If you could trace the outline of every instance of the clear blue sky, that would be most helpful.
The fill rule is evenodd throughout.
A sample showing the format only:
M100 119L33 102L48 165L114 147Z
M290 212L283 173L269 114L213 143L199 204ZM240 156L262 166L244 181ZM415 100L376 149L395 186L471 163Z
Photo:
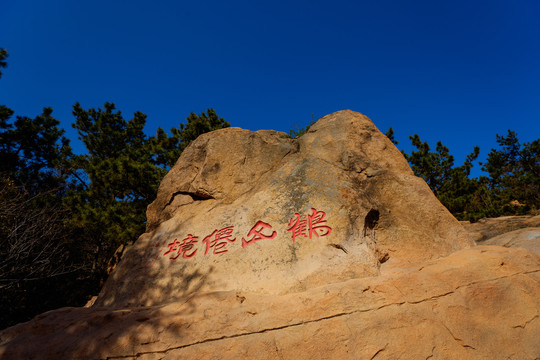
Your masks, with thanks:
M480 146L483 158L495 145L495 134L505 134L507 129L516 130L522 142L540 138L540 0L445 1L391 0L365 1L141 1L5 0L0 2L0 47L9 50L8 65L0 82L0 102L14 109L17 115L37 116L43 107L50 106L72 140L77 137L70 125L73 121L71 106L78 101L86 108L102 106L104 102L114 102L127 118L137 109L148 115L147 132L151 135L158 126L167 130L176 126L192 112L200 113L211 107L233 125L251 130L272 129L287 131L294 124L305 125L312 119L341 109L351 109L369 116L383 133L392 125L402 148L410 150L408 135L417 133L434 147L437 139L447 145L460 164L475 144ZM75 140L75 150L84 151Z

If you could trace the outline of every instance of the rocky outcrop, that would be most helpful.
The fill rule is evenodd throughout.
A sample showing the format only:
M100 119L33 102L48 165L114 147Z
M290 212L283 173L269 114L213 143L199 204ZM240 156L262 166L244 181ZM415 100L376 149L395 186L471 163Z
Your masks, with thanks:
M321 119L300 139L289 139L285 134L272 131L253 132L232 128L203 135L191 144L162 182L156 201L148 207L147 232L126 252L91 308L66 308L42 314L31 321L0 331L0 359L189 359L535 359L540 357L540 257L525 249L475 245L463 227L440 204L423 181L414 176L400 152L364 115L344 110Z
M507 247L521 247L530 250L540 256L540 227L533 227L531 228L525 228L505 233L489 239L483 242L486 245L497 245Z
M253 132L237 128L229 128L202 135L188 147L160 185L157 198L147 209L148 230L126 254L107 282L96 303L100 306L146 306L181 300L198 291L246 291L269 294L281 294L300 291L316 286L379 274L381 264L405 267L475 245L461 226L438 201L423 180L414 176L403 156L366 116L350 111L342 111L322 118L300 139L290 139L283 133L272 131Z
M461 222L470 235L478 244L487 245L497 245L507 247L522 247L540 255L540 215L526 215L524 216L506 216L495 218L486 218L474 223L467 221Z
M492 359L537 359L540 354L540 318L540 258L521 248L510 249L494 246L479 246L407 269L384 269L378 277L359 278L309 289L302 292L280 295L264 295L238 291L198 293L184 301L149 307L121 308L67 308L43 314L28 323L18 325L0 333L0 358L5 359L195 359Z
M500 235L521 229L535 227L540 227L540 215L533 216L531 215L525 215L523 216L504 216L496 218L484 218L472 223L468 221L462 221L461 223L468 232L473 240L482 245L485 241Z

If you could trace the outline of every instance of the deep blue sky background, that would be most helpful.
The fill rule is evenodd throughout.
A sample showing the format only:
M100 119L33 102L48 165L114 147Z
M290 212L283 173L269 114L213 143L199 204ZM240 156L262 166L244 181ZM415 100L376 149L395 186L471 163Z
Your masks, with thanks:
M448 146L460 164L475 144L480 146L482 159L495 145L495 134L505 134L508 128L516 131L522 143L540 138L540 0L444 1L423 0L333 1L141 1L5 0L0 2L0 47L9 50L8 65L0 82L0 102L14 109L17 115L37 116L43 107L50 106L72 140L78 137L70 125L73 121L71 106L78 101L85 108L102 106L105 101L114 102L128 119L137 109L148 115L147 132L152 135L158 126L167 130L176 126L192 112L200 113L211 107L234 126L255 130L264 129L289 130L293 124L306 125L310 120L338 110L351 109L369 116L383 133L392 125L400 142L399 147L410 151L408 135L417 133L434 147L438 139ZM77 141L72 141L77 152L85 151Z

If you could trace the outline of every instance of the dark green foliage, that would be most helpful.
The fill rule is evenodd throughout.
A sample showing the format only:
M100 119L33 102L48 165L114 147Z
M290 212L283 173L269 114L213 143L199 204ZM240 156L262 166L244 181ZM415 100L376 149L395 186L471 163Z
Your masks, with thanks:
M438 198L458 219L475 221L480 218L522 214L540 209L540 139L520 146L516 133L509 131L506 137L497 135L497 139L500 149L492 149L488 156L487 162L481 168L490 175L476 178L469 178L473 162L479 157L480 149L476 146L472 153L468 155L462 166L454 166L454 159L447 148L438 141L436 151L432 152L428 143L421 141L418 135L410 136L411 142L418 150L405 155L416 175L424 179Z
M488 158L482 169L489 174L489 184L497 201L507 210L505 212L514 212L523 213L532 209L540 209L540 138L530 143L520 144L515 132L509 130L506 136L497 135L497 142L500 148L494 149L488 154Z
M143 131L147 116L137 111L130 120L125 120L112 103L105 103L103 109L83 109L78 103L73 106L74 126L88 151L83 155L74 155L57 120L52 117L52 109L47 108L36 118L19 117L12 123L13 111L6 107L0 107L0 238L0 306L5 310L0 317L0 328L26 320L39 313L55 307L70 305L82 306L90 294L95 296L110 271L111 259L119 246L133 242L145 230L146 208L155 198L160 181L184 149L200 134L230 125L211 108L199 116L193 113L169 136L160 128L155 136L149 137Z
M390 127L385 134L385 136L386 136L391 140L394 145L398 145L400 143L395 139L394 135L394 131L392 127Z
M151 145L156 158L155 157L156 164L164 168L168 168L172 167L186 147L199 136L205 133L223 128L227 128L231 125L222 118L217 115L214 109L208 109L207 112L202 112L200 116L192 112L186 119L187 123L181 123L178 128L171 128L172 136L168 136L162 128L158 128L157 132L155 137L150 138Z
M135 113L131 120L124 120L120 111L116 111L114 104L106 103L103 109L94 109L84 110L77 102L72 109L76 120L72 126L78 130L80 140L86 145L87 154L75 156L73 160L73 171L78 181L64 199L64 204L73 212L69 223L77 233L80 242L86 244L79 256L85 257L84 262L92 261L92 268L101 270L93 274L92 279L107 277L106 269L109 258L120 245L132 242L144 231L145 215L146 206L154 199L159 183L165 171L154 164L147 137L143 132L147 116L139 112Z
M8 132L12 129L13 125L8 122L13 114L15 112L4 105L0 105L0 169L4 168L5 169L9 168L9 164L17 161L14 152L13 148L15 144L13 144L13 136Z
M312 117L310 123L304 127L299 127L297 124L293 125L293 128L289 129L289 137L294 139L298 138L309 131L310 127L318 121L318 119L316 120L313 113L312 112Z
M19 116L13 123L9 122L13 111L4 106L0 106L0 169L3 179L28 196L43 199L46 192L49 198L55 199L64 193L67 182L67 171L65 167L67 159L71 156L71 150L68 139L64 137L64 130L58 129L59 121L52 117L52 109L44 108L42 114L33 119Z
M72 300L70 291L58 296L56 300L44 298L42 291L54 283L76 275L82 268L70 254L69 245L73 238L73 232L65 225L71 214L61 205L70 180L62 167L71 151L68 140L63 137L63 131L58 128L59 122L51 116L52 110L47 108L36 118L19 117L12 123L8 122L13 112L4 106L0 110L2 121L0 126L0 307L4 310L0 316L0 328L29 318L37 313L50 309L50 301L63 303L66 296Z
M0 172L14 181L32 195L41 193L45 190L56 189L65 185L65 179L63 165L64 160L71 152L68 139L63 136L64 130L58 129L59 121L52 117L52 109L44 108L42 114L33 119L26 117L18 117L14 124L6 122L13 111L4 107L0 107L0 117L5 119L0 126L1 133L0 138ZM9 116L2 117L2 113Z
M454 160L453 156L449 154L449 149L443 145L439 140L436 145L436 152L431 152L429 144L421 141L419 136L416 134L413 136L409 136L412 143L418 150L413 152L409 155L405 154L406 158L409 162L416 175L422 177L427 183L435 194L435 195L439 195L440 190L443 185L451 176L451 170L454 164Z
M199 116L193 113L187 118L187 123L171 130L173 135L169 136L160 127L155 137L147 137L143 131L147 116L137 111L131 120L124 120L121 112L116 110L113 103L105 103L103 109L93 109L85 110L78 104L74 104L73 113L76 119L73 127L77 129L81 140L86 146L88 153L74 157L75 168L80 180L78 185L64 200L73 213L72 224L79 234L81 241L90 245L88 259L93 258L93 268L100 269L101 273L95 275L103 281L106 277L107 265L114 252L119 246L131 243L145 230L146 208L155 198L160 181L191 141L206 132L230 126L211 109Z
M449 153L449 149L440 142L437 142L435 152L431 152L429 144L421 141L419 135L409 136L412 143L418 150L405 155L416 175L423 178L444 206L455 216L461 220L469 220L474 221L483 217L499 215L488 183L485 177L475 178L470 178L470 173L474 162L478 157L480 153L479 147L474 147L473 152L467 156L463 165L454 167L454 157Z
M2 75L2 73L1 69L7 67L7 62L5 61L6 59L9 55L6 49L0 48L0 79Z
M523 144L523 147L520 152L520 162L521 172L520 181L521 185L520 198L524 203L536 209L540 209L540 139L536 139L530 143Z
M170 129L174 136L178 137L180 145L179 147L182 151L194 140L199 136L205 133L223 128L229 127L231 125L216 114L214 109L208 109L207 114L203 112L200 116L192 112L186 119L187 123L180 124L179 129Z

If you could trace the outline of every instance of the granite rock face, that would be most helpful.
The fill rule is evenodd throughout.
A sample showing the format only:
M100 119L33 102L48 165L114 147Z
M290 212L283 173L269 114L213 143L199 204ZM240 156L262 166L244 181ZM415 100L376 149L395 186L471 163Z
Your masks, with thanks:
M354 360L375 359L537 359L540 355L540 258L524 249L493 246L479 246L405 269L383 269L380 276L359 278L309 289L302 292L279 295L266 295L237 291L198 293L184 301L147 307L112 308L108 307L66 308L42 314L28 323L20 324L0 332L0 359L127 359L153 360L194 359L349 359Z
M92 307L57 309L0 332L0 359L14 359L338 359L540 359L540 257L526 249L476 245L464 229L435 198L426 184L413 174L402 155L366 116L350 111L343 111L323 117L300 139L289 139L285 134L272 131L252 132L231 127L201 136L187 148L161 184L157 198L148 208L147 232L127 250Z
M479 244L485 244L486 241L497 236L517 230L522 229L536 227L540 227L540 215L532 216L523 215L525 216L504 216L496 218L485 218L473 223L466 221L462 221L461 223L468 232L473 240Z
M202 135L188 147L161 183L156 200L147 208L148 230L127 253L108 281L96 302L97 306L122 306L155 305L183 299L198 291L247 291L266 294L282 294L300 291L316 286L379 274L381 264L404 266L443 256L474 245L462 227L438 201L424 182L413 174L403 156L366 116L350 111L342 111L322 118L300 139L290 139L283 133L272 131L253 132L236 128L229 128Z
M479 245L497 245L507 247L522 247L531 251L540 256L540 215L525 215L521 216L506 216L495 218L482 219L474 223L467 221L460 222L469 233L472 239Z
M525 228L517 230L502 234L485 241L483 244L488 245L497 245L507 247L521 247L540 255L540 227L534 227L530 228Z

